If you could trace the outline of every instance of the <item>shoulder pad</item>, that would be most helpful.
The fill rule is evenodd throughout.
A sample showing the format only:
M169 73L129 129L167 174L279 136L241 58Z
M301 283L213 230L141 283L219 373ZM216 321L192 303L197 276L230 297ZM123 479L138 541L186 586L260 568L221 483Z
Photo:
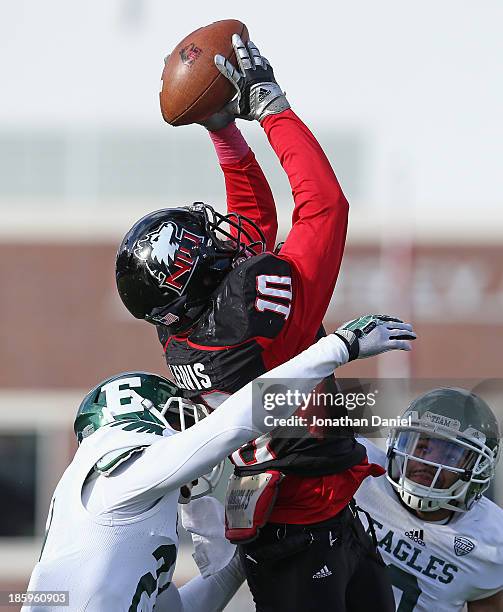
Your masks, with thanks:
M265 254L254 259L244 271L246 275L243 290L245 296L248 319L248 334L255 337L275 338L280 332L290 315L293 298L292 270L290 264L276 255L270 254Z
M196 343L216 346L233 345L245 342L256 337L275 337L281 329L289 313L289 299L285 300L278 291L282 286L273 284L275 280L286 283L283 289L290 293L291 302L291 268L288 262L269 252L249 258L231 271L213 294L211 307L203 316L189 338ZM261 295L261 290L267 292L271 295Z
M126 461L135 453L142 451L156 440L158 436L163 436L164 429L156 424L142 421L119 420L108 424L100 428L90 436L84 439L81 446L88 445L88 451L94 455L94 467L100 474L109 475L121 464Z
M144 451L145 446L140 446L127 449L122 449L110 452L106 454L99 460L95 463L95 470L103 475L108 476L120 465L129 459L133 454Z
M250 258L238 267L237 270L260 272L271 274L286 275L291 274L291 267L290 263L279 255L268 252Z

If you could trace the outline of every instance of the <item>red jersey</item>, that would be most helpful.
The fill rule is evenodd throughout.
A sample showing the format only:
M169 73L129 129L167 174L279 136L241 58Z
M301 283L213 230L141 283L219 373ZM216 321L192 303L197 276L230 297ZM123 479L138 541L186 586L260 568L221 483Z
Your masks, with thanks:
M191 397L200 396L210 406L217 407L227 396L263 373L295 356L314 342L334 290L344 250L348 213L348 204L328 160L311 132L291 110L264 118L262 126L290 181L294 200L292 228L279 254L267 253L249 259L230 272L212 296L209 308L190 331L182 336L168 336L165 328L158 329L160 339L164 346L167 362L176 381ZM365 476L383 474L381 467L368 464L364 447L357 443L350 431L341 437L329 438L292 428L291 436L277 436L274 431L243 447L232 456L238 473L248 474L276 468L285 474L270 521L274 522L307 523L322 521L338 513L349 501ZM277 229L275 205L270 188L253 154L250 150L239 162L222 165L226 186L228 211L247 216L261 227L265 235L268 249L273 250ZM334 380L324 383L334 385Z

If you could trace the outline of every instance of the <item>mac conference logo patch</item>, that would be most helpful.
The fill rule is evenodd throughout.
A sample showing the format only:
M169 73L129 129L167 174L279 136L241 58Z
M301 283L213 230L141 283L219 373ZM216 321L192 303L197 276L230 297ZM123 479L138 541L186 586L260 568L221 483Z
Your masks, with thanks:
M475 545L472 541L465 537L457 536L454 539L454 551L457 556L463 556L468 554L474 550Z

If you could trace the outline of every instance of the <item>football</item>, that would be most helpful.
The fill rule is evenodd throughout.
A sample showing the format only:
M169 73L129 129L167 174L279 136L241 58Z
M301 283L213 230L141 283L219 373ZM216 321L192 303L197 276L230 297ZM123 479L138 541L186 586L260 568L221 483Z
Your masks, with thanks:
M214 63L214 56L221 53L236 66L236 60L231 40L233 33L239 34L244 42L248 41L248 30L241 21L229 19L215 22L205 27L200 28L184 38L171 53L164 66L160 95L160 103L162 115L165 121L174 126L186 125L203 120L223 107L236 93L230 82L219 72Z

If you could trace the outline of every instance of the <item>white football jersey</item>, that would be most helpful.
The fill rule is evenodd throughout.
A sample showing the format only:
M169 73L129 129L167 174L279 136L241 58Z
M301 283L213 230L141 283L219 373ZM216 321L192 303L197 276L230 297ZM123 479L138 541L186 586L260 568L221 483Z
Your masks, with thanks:
M467 513L457 513L446 525L421 520L403 506L391 484L383 477L365 479L355 497L359 506L369 512L372 517L381 555L389 568L398 612L457 612L462 610L465 602L486 598L503 589L503 510L486 498L481 498ZM366 439L360 438L360 442L366 446L369 461L385 466L385 453Z
M240 566L232 561L218 573L207 578L196 577L178 590L170 583L177 555L177 505L180 487L207 473L219 462L248 441L268 432L274 426L265 419L271 416L264 403L254 401L251 382L225 401L219 409L179 434L169 427L160 435L146 431L145 422L116 421L101 428L84 439L56 488L49 513L47 537L40 560L33 571L28 589L43 591L69 591L69 609L73 612L124 612L160 610L173 611L200 609L209 612L221 610L240 584ZM338 366L347 362L348 352L342 340L333 334L323 338L298 356L261 377L285 381L286 388L306 393ZM99 460L117 451L129 451L136 448L144 449L106 476L97 474L93 468ZM295 402L276 406L275 417L284 418L292 415L296 408ZM22 608L26 612L49 612L60 608L38 605Z
M84 506L81 498L83 484L96 462L107 453L122 448L150 445L160 437L154 434L126 431L120 427L107 426L100 429L81 443L72 462L63 475L55 491L48 518L48 530L40 561L35 566L28 589L33 590L69 591L69 609L73 612L88 610L114 610L149 611L153 609L157 595L169 585L174 569L178 548L177 515L178 489L166 493L145 512L129 518L111 512L102 516L91 514ZM51 529L51 524L58 524L58 529Z

